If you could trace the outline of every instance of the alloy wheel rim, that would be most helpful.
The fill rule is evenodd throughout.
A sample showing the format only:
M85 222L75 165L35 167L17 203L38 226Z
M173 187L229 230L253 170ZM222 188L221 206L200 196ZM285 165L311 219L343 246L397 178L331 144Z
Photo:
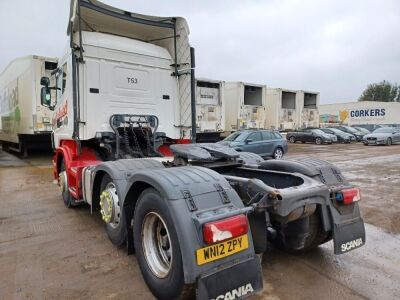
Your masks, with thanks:
M142 243L143 253L147 263L152 273L159 278L165 278L169 273L171 269L173 258L172 249L172 245L168 229L162 217L155 212L150 212L145 217L143 221L141 236L142 238Z

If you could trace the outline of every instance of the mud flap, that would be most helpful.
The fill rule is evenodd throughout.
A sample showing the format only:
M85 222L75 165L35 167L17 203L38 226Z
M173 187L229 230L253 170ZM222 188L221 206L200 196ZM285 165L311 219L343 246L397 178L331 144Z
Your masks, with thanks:
M334 243L334 254L342 254L363 246L365 243L365 230L364 223L362 218L358 218L353 222L348 222L334 225L333 237Z
M256 292L262 290L263 286L262 272L260 259L257 256L250 260L207 276L202 277L198 280L197 291L198 299L237 299L247 297Z

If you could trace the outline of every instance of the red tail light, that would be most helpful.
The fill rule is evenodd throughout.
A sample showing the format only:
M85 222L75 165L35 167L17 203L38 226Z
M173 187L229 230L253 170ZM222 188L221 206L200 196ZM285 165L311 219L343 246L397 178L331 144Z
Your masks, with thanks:
M204 241L208 244L210 244L222 241L248 233L248 223L246 215L238 215L232 217L212 222L207 223L203 225L203 235Z
M341 191L336 194L336 199L338 202L342 202L344 204L350 204L359 201L361 198L360 194L360 190L357 188L352 188L348 189L345 189Z

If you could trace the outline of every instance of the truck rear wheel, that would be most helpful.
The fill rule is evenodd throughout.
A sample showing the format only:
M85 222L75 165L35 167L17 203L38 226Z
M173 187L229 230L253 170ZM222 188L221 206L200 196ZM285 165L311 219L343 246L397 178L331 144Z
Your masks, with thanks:
M192 296L193 289L193 285L185 285L181 251L173 221L169 213L169 209L165 201L157 191L152 188L148 188L139 197L135 210L133 230L134 244L139 265L145 281L150 289L157 299L171 299L184 298Z
M281 249L287 252L292 253L298 253L305 252L309 251L330 240L328 232L324 232L321 228L319 214L316 212L311 215L311 216L290 222L283 227L279 230L274 243Z
M117 246L120 246L124 244L126 240L126 231L124 211L123 209L122 202L120 202L119 196L114 183L111 177L107 174L105 174L102 179L100 190L100 211L102 218L105 223L105 228L108 236L112 243Z

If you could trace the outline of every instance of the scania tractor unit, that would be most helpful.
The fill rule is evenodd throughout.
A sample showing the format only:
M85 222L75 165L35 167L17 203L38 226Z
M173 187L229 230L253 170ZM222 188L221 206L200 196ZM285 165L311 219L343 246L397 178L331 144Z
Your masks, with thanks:
M336 167L326 162L306 157L265 161L257 155L210 143L188 143L196 138L194 52L190 47L188 26L184 18L147 16L121 10L94 0L72 0L68 28L69 44L54 73L56 85L51 85L48 77L42 77L41 101L43 105L53 110L54 176L59 187L64 204L70 209L84 202L89 205L91 213L101 216L110 241L117 246L125 246L128 254L135 254L145 282L155 297L161 299L193 298L202 299L233 299L247 297L263 289L261 258L267 247L267 241L287 251L294 252L307 251L333 239L335 254L341 254L359 247L365 243L365 231L358 204L360 192L347 181Z
M53 58L34 55L19 57L12 61L0 74L0 140L3 150L7 151L10 150L22 153L26 157L32 148L51 149L51 138L52 126L51 122L53 114L51 110L45 107L41 106L40 94L41 88L40 81L42 76L46 76L51 77L51 72L57 68L57 59Z

